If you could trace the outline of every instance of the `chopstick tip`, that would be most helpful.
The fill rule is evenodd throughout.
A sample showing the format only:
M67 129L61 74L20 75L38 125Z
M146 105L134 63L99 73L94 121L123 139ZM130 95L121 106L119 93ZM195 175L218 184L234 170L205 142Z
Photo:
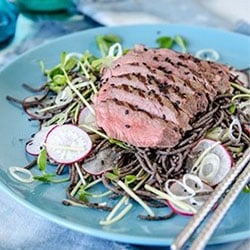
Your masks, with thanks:
M173 250L179 250L179 248L176 243L174 243L170 245L170 249Z

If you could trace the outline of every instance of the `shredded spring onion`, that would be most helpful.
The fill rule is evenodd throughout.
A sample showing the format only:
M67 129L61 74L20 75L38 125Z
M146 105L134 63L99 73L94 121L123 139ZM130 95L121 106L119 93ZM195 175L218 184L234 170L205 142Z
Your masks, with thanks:
M250 89L243 87L243 86L233 82L230 82L230 83L232 87L237 89L241 91L242 93L246 94L250 94Z
M102 225L109 225L114 223L118 221L126 215L132 207L132 205L130 202L118 215L109 220L101 220L100 223Z
M75 87L71 82L69 78L67 73L63 67L62 70L67 80L67 83L69 86L75 93L87 108L89 108L92 113L95 114L95 112L93 108L91 106L82 95Z
M128 199L128 197L124 196L120 199L120 200L114 207L107 217L106 220L106 221L110 221L114 216L119 209L124 203L125 205L125 203Z
M119 180L117 183L124 191L128 193L131 198L132 198L137 202L146 210L149 215L153 217L154 216L154 212L151 209L146 203L142 201L142 199L135 194L130 188L121 181Z
M74 164L79 175L81 180L82 184L85 185L87 184L85 180L81 171L78 163L76 163Z

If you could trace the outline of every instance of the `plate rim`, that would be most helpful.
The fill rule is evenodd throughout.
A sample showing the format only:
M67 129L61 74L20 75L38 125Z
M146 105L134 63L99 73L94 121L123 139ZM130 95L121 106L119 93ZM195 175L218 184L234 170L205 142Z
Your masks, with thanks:
M171 244L172 240L170 237L165 239L159 238L149 238L149 240L145 240L145 236L135 236L105 231L100 227L100 229L89 228L88 226L78 224L58 216L40 208L32 203L26 200L13 191L8 186L1 182L0 183L0 189L9 195L16 201L31 210L35 213L56 223L67 228L96 237L108 240L113 240L125 243L129 243L133 244L155 246L165 246ZM158 27L159 29L164 27L165 29L170 28L197 30L204 32L220 33L222 35L229 35L242 38L248 40L250 43L250 37L245 35L217 28L211 27L198 26L178 24L139 24L137 25L124 25L108 27L100 27L88 29L81 31L79 31L56 38L43 43L29 50L18 56L13 60L6 64L0 71L0 75L13 64L22 59L26 56L36 52L43 48L52 44L56 44L62 40L80 36L90 32L97 31L114 30L126 28L134 28L132 29L144 28L144 29L149 27L154 28ZM231 242L244 239L249 238L249 231L243 231L212 238L207 244L215 244ZM115 237L119 236L119 238Z

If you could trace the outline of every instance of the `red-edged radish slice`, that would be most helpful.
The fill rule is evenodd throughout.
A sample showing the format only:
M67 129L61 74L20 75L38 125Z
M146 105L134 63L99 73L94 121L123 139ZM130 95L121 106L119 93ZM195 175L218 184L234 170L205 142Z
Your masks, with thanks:
M52 117L52 114L50 113L42 113L39 111L45 107L42 105L38 106L40 107L36 106L28 107L24 107L24 110L27 114L28 115L33 119L41 120L46 119L48 119Z
M208 195L197 195L195 196L190 198L184 201L181 201L187 205L187 209L190 205L196 212L188 211L190 210L185 209L185 207L180 207L177 205L169 201L167 201L167 203L171 210L177 214L183 215L186 216L191 216L195 214L202 206L208 198L210 196Z
M45 99L47 95L36 95L32 96L29 96L24 99L23 102L24 105L30 103L40 102L44 99Z
M54 104L55 97L47 95L47 96L42 95L40 96L32 96L26 97L23 101L23 106L24 110L31 118L36 119L47 119L52 117L52 114L47 112L41 112L41 111Z
M80 128L74 125L70 124L64 124L66 125L57 126L49 132L45 141L45 145L49 156L52 159L57 163L68 164L81 161L85 157L87 156L90 151L92 147L92 143L87 133Z
M191 177L191 175L187 174L188 175L184 175L183 179L186 183L187 184L183 183L184 184L180 186L178 182L174 182L170 187L171 193L178 194L180 198L181 197L185 197L186 196L187 198L182 200L182 204L186 204L188 206L179 206L176 204L168 200L167 203L168 205L175 213L187 216L192 216L203 204L207 199L209 195L210 194L209 193L213 191L212 187L203 182L197 181L199 177L195 178ZM192 191L196 194L191 196L187 195L187 192L188 188L194 190ZM193 207L193 211L190 210L189 207ZM208 194L204 194L204 193L208 193ZM198 182L198 187L197 185ZM203 193L202 195L200 194Z
M81 125L86 125L94 129L98 129L97 125L96 124L96 118L94 114L88 109L90 108L85 107L84 110L83 108L79 114L78 120L78 124L81 128ZM84 130L88 132L89 130L83 127L82 127Z
M87 162L84 162L82 166L86 172L90 173L92 175L100 175L104 173L113 169L115 165L114 162L117 156L117 154L110 149L109 148L98 152L95 159Z
M200 162L197 167L197 172L199 177L210 185L212 186L216 185L222 181L231 169L233 161L231 155L228 151L223 145L219 144L218 144L209 151L200 161ZM207 149L213 146L216 142L212 140L206 139L202 139L204 140L199 141L197 145L193 148L192 152L195 154L196 153L201 153L203 152Z
M50 125L52 126L43 127L33 136L32 137L26 144L26 149L27 153L31 154L31 155L35 156L39 155L40 152L43 147L45 140L47 136L47 135L51 129L52 129L57 125Z

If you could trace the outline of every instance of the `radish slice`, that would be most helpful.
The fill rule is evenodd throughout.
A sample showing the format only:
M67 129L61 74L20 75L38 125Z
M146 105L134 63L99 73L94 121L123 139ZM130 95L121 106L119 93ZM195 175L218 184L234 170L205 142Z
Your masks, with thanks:
M196 193L203 190L204 189L204 185L200 178L198 176L190 174L185 174L183 177L183 182L184 186L191 188L195 193Z
M24 105L26 104L24 103L40 102L45 98L47 97L44 95L33 95L35 96L30 96L26 97L23 101Z
M193 211L188 210L183 207L179 207L179 206L175 204L170 201L167 201L167 203L170 209L177 214L185 216L193 216L197 211L205 201L205 199L201 205L201 198L203 197L203 200L205 197L203 196L201 197L200 196L199 202L195 202L193 201L197 201L197 197L196 199L193 197L184 201L181 201L187 205L187 207L190 206L193 208ZM192 212L195 211L196 211L196 212ZM206 198L207 200L207 197Z
M170 179L166 181L165 185L165 189L168 194L176 200L187 200L187 199L192 197L195 195L195 191L193 189L186 185L181 182L181 181L173 179Z
M93 128L97 130L98 128L96 124L96 118L94 114L88 109L90 108L84 107L86 108L82 109L79 115L78 120L78 124L81 128L81 125L86 125ZM89 130L85 128L82 128L86 131L89 132Z
M73 100L73 95L71 90L69 86L65 87L61 92L59 92L55 99L55 104L58 106L63 106L69 103Z
M208 154L203 158L203 159L200 165L199 174L200 178L208 182L212 182L213 180L216 176L218 172L220 165L220 159L216 154L212 153Z
M104 173L113 169L115 165L114 162L117 156L117 154L110 149L108 148L109 149L105 149L97 153L95 160L89 161L85 163L83 163L82 168L83 166L84 170L92 175L100 175Z
M64 124L66 125L57 126L49 132L45 141L45 144L49 157L58 163L67 164L78 162L84 158L90 151L92 147L92 143L87 133L78 127L74 125L70 124Z
M223 145L219 144L212 148L209 152L209 153L205 155L197 167L198 176L204 181L208 183L208 184L212 186L216 185L222 181L228 173L230 171L233 161L232 162L232 157L225 147ZM202 139L204 140L199 141L197 145L193 148L192 153L195 155L199 154L210 147L212 147L216 142L212 140L206 139Z
M42 127L41 130L36 133L26 144L26 149L27 153L31 154L31 155L35 156L39 155L39 154L43 147L45 139L46 139L47 135L51 129L52 129L57 125L50 125L52 126Z
M30 107L24 107L24 110L31 118L40 120L47 119L52 117L52 114L48 113L42 113L39 111L45 107L42 105L39 106L41 107L36 106Z
M181 207L168 200L167 203L168 205L175 213L187 216L191 216L196 212L192 212L198 210L208 198L209 194L209 193L213 191L212 187L211 187L205 183L200 181L198 181L199 177L193 175L187 174L183 176L183 181L187 183L186 184L180 185L176 182L171 185L170 187L171 193L180 194L178 195L183 197L186 196L187 198L181 201L186 204L187 204L187 206L183 206ZM196 194L188 198L187 192L187 187L192 190ZM191 206L194 210L192 211L191 211L187 208ZM202 194L200 193L205 193L203 192L208 193L208 194ZM197 183L199 183L198 187Z
M54 104L55 97L54 96L50 96L48 95L45 97L41 95L42 96L28 97L23 100L23 106L24 110L31 118L36 119L47 119L52 117L52 114L51 114L47 112L41 112L41 111ZM37 102L37 104L31 105L29 105L33 102Z

